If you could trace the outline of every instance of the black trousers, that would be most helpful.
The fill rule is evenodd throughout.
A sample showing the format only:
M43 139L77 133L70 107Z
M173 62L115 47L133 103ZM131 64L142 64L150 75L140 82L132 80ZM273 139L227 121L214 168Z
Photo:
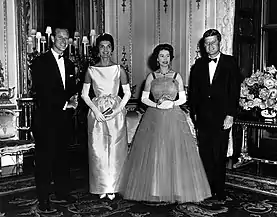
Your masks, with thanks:
M225 197L224 188L225 188L226 168L226 162L228 145L229 135L230 129L225 130L221 129L199 129L198 132L199 151L207 176L211 189L212 194L217 196L217 197L221 198Z
M70 140L70 120L67 112L62 112L59 116L59 118L54 120L50 127L48 123L44 126L43 122L34 124L33 131L35 142L35 176L37 195L38 199L40 203L46 203L49 199L49 194L54 190L54 193L58 196L63 197L69 194L70 190L70 173L68 161L68 147ZM54 183L54 189L50 189L52 180Z

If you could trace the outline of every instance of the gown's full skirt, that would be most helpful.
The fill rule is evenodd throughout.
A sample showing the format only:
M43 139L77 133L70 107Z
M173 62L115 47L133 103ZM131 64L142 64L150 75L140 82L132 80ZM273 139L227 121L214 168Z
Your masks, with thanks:
M127 199L142 201L193 202L197 202L211 196L210 189L204 168L198 152L196 142L192 134L187 121L187 115L179 107L167 110L162 110L150 107L143 116L134 138L132 146L121 180L121 192L126 200Z
M88 145L89 179L89 191L94 194L113 193L118 192L118 179L122 169L125 160L127 156L127 133L125 117L126 115L126 111L125 109L118 114L112 119L108 121L102 122L98 122L95 118L93 112L90 110L88 114ZM107 96L109 97L104 97L97 101L94 98L93 100L96 105L97 103L100 110L105 110L107 106L115 107L119 104L121 99L119 97L115 97Z

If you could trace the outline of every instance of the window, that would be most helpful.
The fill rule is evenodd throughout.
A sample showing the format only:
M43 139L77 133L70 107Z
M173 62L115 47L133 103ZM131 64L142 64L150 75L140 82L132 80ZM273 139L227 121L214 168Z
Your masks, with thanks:
M261 62L260 64L261 68L265 68L263 67L274 65L277 69L277 15L276 17L277 9L277 1L275 0L261 0L263 6L262 10L261 29Z

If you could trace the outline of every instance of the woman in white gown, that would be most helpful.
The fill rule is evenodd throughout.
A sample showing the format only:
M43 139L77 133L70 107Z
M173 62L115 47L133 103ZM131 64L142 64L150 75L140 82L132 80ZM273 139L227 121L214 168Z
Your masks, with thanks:
M96 38L96 46L99 51L100 61L94 66L88 68L82 90L82 98L89 107L88 117L88 147L89 169L89 191L93 194L99 194L101 199L107 196L112 200L118 190L118 178L127 155L127 132L125 116L126 116L126 111L125 107L131 95L127 74L121 66L114 63L111 59L114 48L114 42L113 38L110 34L104 33ZM121 99L118 95L120 85L121 84L125 96ZM89 92L91 86L92 86L95 96L92 100L89 96Z

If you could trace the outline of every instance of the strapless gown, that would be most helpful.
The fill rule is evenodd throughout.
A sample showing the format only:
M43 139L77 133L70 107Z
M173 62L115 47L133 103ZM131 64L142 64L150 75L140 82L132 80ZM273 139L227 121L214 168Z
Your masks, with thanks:
M88 151L89 173L89 191L94 194L113 193L118 192L118 179L127 155L127 142L126 111L124 108L123 111L114 118L105 122L98 122L95 118L94 114L90 109L87 116L88 122ZM114 108L120 103L121 99L118 95L120 80L120 65L114 65L107 67L89 67L88 72L91 79L92 86L96 97L92 99L94 103L102 112L109 107Z
M195 139L192 134L187 121L187 114L178 107L167 110L161 110L153 107L149 107L143 116L134 136L130 153L126 162L124 172L121 178L121 187L120 191L125 199L141 201L192 202L199 202L206 198L211 196L210 188L202 162L199 155ZM178 92L178 83L174 78L155 78L151 84L151 92L156 102L163 97L170 98L174 100Z

